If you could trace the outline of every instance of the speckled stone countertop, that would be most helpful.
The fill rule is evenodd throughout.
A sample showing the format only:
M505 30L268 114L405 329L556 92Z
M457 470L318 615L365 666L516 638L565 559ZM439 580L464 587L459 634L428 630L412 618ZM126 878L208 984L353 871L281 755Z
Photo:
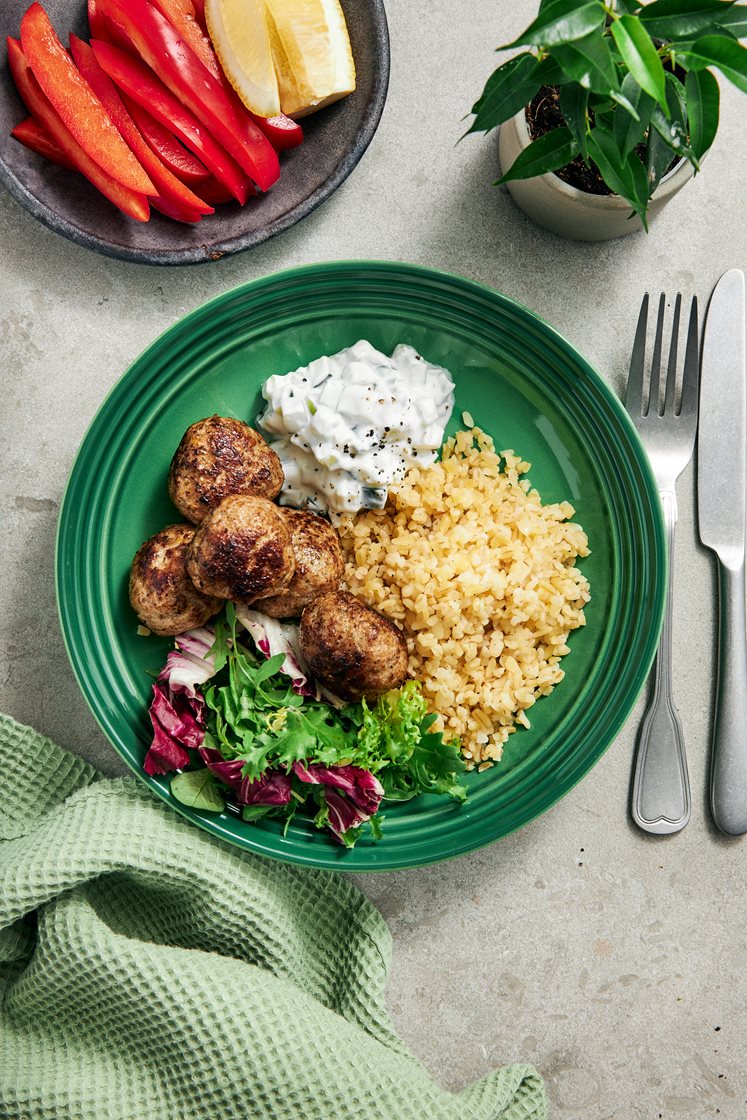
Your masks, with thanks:
M618 393L622 391L642 291L696 293L704 304L721 272L746 262L744 100L722 82L722 127L703 171L665 210L649 234L596 245L566 242L532 224L492 182L497 176L497 139L471 137L457 145L465 115L494 65L493 47L517 34L535 14L536 0L491 5L483 0L389 0L393 74L380 128L358 168L332 198L296 228L254 250L208 266L164 269L117 262L86 251L41 227L5 193L0 199L3 236L0 341L2 345L2 530L0 547L0 708L78 751L110 775L124 771L77 689L59 634L53 583L54 536L60 497L80 439L107 391L146 344L182 315L228 287L286 266L329 259L390 258L444 268L490 284L538 312L580 349ZM747 1114L747 921L747 841L725 839L710 825L707 806L707 764L713 690L715 573L710 555L698 543L694 515L693 467L680 478L676 556L675 693L687 740L693 799L692 821L682 833L656 839L637 832L627 813L629 777L642 699L619 738L594 770L554 809L516 835L460 860L426 869L356 878L392 927L395 949L388 1003L404 1039L443 1085L455 1091L508 1060L529 1060L545 1075L555 1120L742 1120Z

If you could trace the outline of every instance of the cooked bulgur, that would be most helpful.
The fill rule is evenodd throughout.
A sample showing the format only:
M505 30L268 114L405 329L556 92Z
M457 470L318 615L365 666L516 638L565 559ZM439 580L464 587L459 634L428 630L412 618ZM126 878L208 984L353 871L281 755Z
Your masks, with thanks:
M396 622L406 634L410 673L421 682L432 710L441 713L447 732L459 737L468 768L485 768L501 758L503 744L518 725L529 726L526 710L564 678L560 660L568 651L569 632L585 624L583 605L590 599L588 581L574 562L590 552L583 528L569 520L576 512L568 502L546 505L524 476L531 466L509 450L497 454L491 439L477 427L445 442L440 463L410 470L402 482L391 488L387 509L363 513L339 526L346 558L346 584L352 592Z

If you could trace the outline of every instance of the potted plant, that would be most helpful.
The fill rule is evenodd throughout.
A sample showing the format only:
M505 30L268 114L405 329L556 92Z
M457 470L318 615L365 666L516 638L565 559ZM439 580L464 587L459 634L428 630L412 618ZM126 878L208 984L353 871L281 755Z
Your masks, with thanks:
M521 35L498 50L525 48L494 70L472 112L475 118L468 132L487 132L500 125L499 154L503 173L497 184L506 183L517 203L537 222L556 233L584 240L601 240L648 227L648 222L698 169L718 130L720 89L712 67L747 93L747 50L737 39L747 32L747 7L728 0L607 0L541 0L537 17Z

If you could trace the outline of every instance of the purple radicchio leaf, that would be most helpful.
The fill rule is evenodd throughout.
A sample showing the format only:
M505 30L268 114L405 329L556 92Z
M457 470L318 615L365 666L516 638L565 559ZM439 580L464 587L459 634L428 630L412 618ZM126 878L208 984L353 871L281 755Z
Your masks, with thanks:
M298 695L319 699L319 695L301 653L297 624L290 622L282 622L259 611L250 609L241 605L236 605L236 612L239 622L248 630L261 654L270 657L283 652L285 659L279 670L291 678L291 686Z
M143 765L147 774L162 774L185 767L190 761L188 750L198 748L203 741L205 732L205 702L196 687L214 675L214 665L208 653L215 637L212 629L205 627L179 635L175 639L176 648L168 654L165 665L153 687L153 698L149 711L154 734Z
M289 803L291 796L291 780L289 775L280 770L268 770L258 779L253 781L242 777L242 771L246 764L244 759L225 760L217 749L202 747L198 752L210 771L221 781L236 791L236 800L239 805L283 805Z
M268 770L256 780L243 779L237 793L237 802L241 805L285 805L291 800L291 776L280 770Z
M223 783L233 789L238 789L242 781L242 771L246 763L244 759L225 760L218 749L202 747L199 750L199 754L209 770Z
M327 767L315 764L305 765L301 762L294 762L293 768L296 775L301 781L312 784L322 784L325 788L325 797L328 810L328 826L339 839L350 828L360 826L371 818L378 810L384 790L377 778L367 770L353 766Z

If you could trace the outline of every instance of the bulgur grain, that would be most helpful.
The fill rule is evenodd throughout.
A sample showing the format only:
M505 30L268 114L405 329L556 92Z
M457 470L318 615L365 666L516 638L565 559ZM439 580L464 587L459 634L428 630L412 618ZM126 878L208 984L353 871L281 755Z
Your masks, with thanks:
M338 525L346 557L346 584L354 594L395 621L406 634L410 673L421 682L430 707L441 714L446 734L459 737L468 769L484 769L500 758L503 745L517 725L531 726L525 711L563 679L560 659L568 653L569 632L585 624L583 607L590 597L588 581L574 562L590 553L585 532L571 520L575 511L568 501L545 505L524 476L531 466L509 450L497 454L491 439L478 428L460 432L444 444L441 461L426 468L412 468L402 482L391 487L388 507L345 519Z

